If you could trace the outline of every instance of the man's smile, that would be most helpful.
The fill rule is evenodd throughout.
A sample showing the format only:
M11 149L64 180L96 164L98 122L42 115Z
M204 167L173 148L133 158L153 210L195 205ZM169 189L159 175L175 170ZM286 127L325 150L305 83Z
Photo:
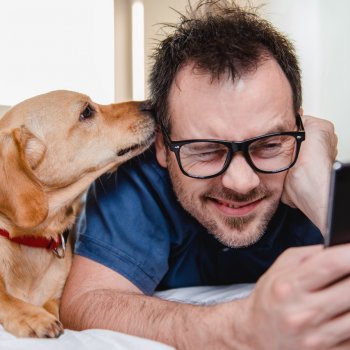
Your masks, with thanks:
M247 215L252 213L262 202L264 198L265 197L261 197L261 198L251 201L247 202L240 202L230 201L214 198L208 198L209 202L213 204L215 208L223 214L225 215L239 217Z

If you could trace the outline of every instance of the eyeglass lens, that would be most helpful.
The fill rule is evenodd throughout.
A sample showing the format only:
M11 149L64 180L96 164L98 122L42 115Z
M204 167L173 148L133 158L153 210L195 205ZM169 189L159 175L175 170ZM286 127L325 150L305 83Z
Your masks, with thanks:
M220 143L205 141L207 142L194 142L182 145L179 152L179 156L182 168L185 172L191 176L205 177L214 175L220 172L225 167L230 151L228 146ZM295 137L290 135L276 135L256 140L248 145L248 156L255 167L261 171L274 172L288 167L294 162L296 154L296 147L297 143Z

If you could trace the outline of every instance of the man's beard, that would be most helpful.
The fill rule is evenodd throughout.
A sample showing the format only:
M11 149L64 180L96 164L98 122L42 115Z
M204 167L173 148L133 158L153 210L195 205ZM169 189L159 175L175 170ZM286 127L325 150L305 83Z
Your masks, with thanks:
M262 185L245 194L241 194L222 186L214 185L207 191L201 194L197 200L191 194L186 191L182 185L181 176L175 171L174 166L168 156L168 168L174 191L183 208L188 212L202 225L224 245L233 248L244 247L249 246L255 243L262 237L266 230L267 226L278 207L279 200L270 201L270 205L266 207L263 212L259 211L240 217L230 217L223 214L215 214L220 220L216 220L208 215L209 210L207 206L209 201L217 199L238 202L251 202L261 199L265 201L273 196L272 192Z

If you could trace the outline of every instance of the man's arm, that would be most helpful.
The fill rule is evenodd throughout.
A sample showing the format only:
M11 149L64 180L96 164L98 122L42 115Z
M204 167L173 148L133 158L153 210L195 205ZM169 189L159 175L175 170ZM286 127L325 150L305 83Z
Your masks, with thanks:
M306 133L306 139L302 144L300 153L296 165L289 170L286 178L284 192L281 200L289 206L296 207L302 211L320 230L324 235L326 226L326 216L331 169L337 154L337 137L334 131L334 127L332 123L326 120L309 116L302 118Z
M205 307L179 303L163 300L159 298L144 295L140 290L124 277L106 267L86 258L76 255L74 259L69 278L66 285L61 303L60 317L66 328L78 330L96 328L108 329L155 340L171 345L179 349L200 349L206 347L210 349L218 348L223 349L230 348L245 349L240 335L233 327L232 319L236 319L237 324L244 315L240 302L235 303L229 310L223 305ZM230 334L228 338L229 343L225 344L223 334Z
M65 327L75 329L101 328L114 330L163 342L180 349L214 349L265 350L342 349L350 349L350 303L348 297L350 293L350 278L343 279L340 283L332 284L350 274L350 244L326 249L316 246L291 249L281 255L269 271L259 280L255 289L250 297L237 301L211 306L196 306L166 301L153 297L143 295L135 286L122 276L111 270L83 257L75 256L71 273L66 285L61 306L61 319Z

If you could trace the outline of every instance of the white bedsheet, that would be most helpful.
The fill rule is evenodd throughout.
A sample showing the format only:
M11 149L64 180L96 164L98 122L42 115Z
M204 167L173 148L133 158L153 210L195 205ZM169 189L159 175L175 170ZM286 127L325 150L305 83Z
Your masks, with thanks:
M0 334L0 350L101 350L127 350L169 350L173 348L161 343L112 331L96 329L92 329L79 332L66 329L62 335L56 339L43 339L21 338L17 338L5 331L1 327Z
M97 350L101 349L112 350L168 350L173 348L161 343L112 331L95 329L87 330L79 332L66 329L63 335L56 339L43 339L17 338L7 332L0 326L0 350ZM239 285L208 287L194 287L174 289L156 293L158 297L170 300L188 303L199 304L212 304L246 297L253 290L254 284L241 284Z
M56 339L43 339L21 338L17 338L0 328L0 350L101 350L127 350L169 350L173 348L161 343L146 339L106 330L92 329L79 332L66 329L62 335Z
M235 284L237 285L219 286L214 286L190 287L174 289L164 291L155 293L157 296L164 299L181 302L193 304L207 305L219 303L226 302L247 297L251 292L256 284Z

